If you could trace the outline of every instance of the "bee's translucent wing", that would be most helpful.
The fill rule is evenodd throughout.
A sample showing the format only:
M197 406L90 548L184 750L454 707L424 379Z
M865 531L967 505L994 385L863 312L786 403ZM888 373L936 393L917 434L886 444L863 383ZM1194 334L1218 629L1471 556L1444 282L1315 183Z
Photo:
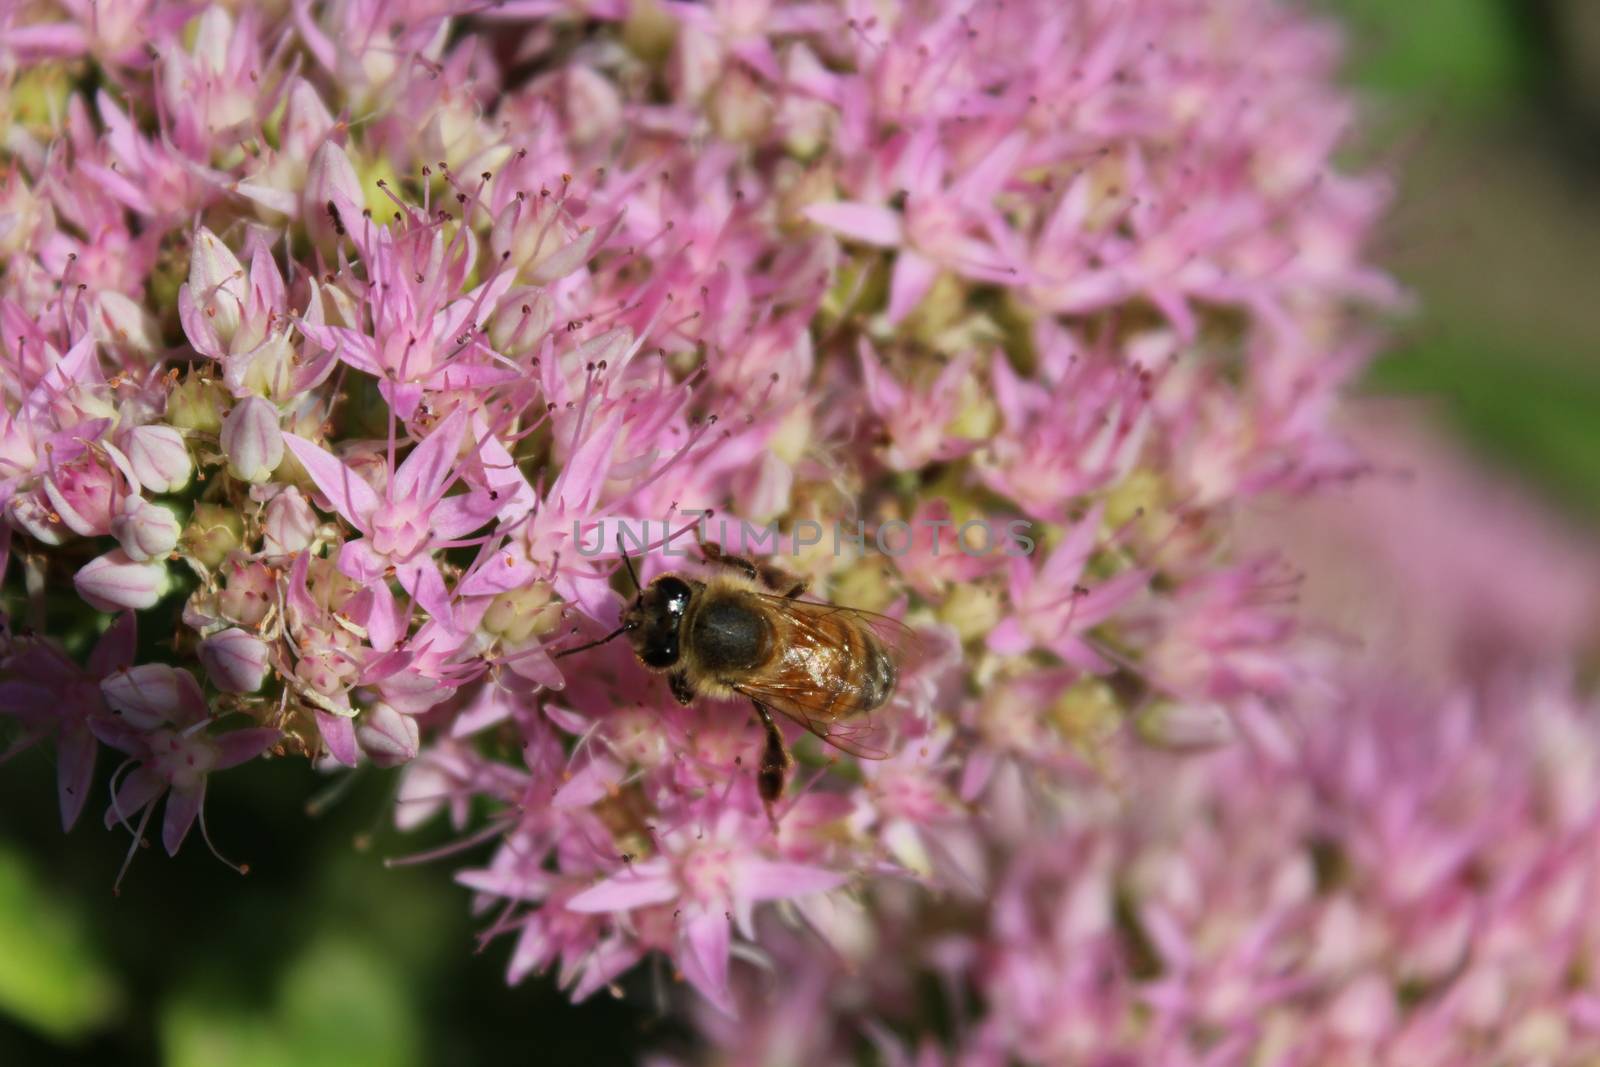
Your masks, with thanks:
M767 606L786 615L802 632L814 632L833 619L853 621L865 627L883 644L898 664L915 659L925 648L921 635L901 621L888 615L862 609L815 601L798 600L767 593L755 593Z
M754 678L743 679L733 687L742 694L784 715L827 743L859 758L884 759L889 755L889 734L882 717L871 714L889 699L897 679L897 662L916 641L915 633L896 620L878 614L830 604L760 594L767 608L782 616L783 650L778 662Z
M889 732L879 719L873 719L870 712L848 719L829 719L816 707L817 699L815 693L785 692L779 687L756 683L735 685L736 691L758 702L804 728L824 742L858 758L873 760L887 759L889 755Z

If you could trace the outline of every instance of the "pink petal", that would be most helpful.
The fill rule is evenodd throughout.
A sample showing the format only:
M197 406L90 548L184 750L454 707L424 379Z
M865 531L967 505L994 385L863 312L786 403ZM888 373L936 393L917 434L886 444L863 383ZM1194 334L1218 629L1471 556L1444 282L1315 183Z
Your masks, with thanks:
M489 597L528 585L539 571L523 554L497 550L487 556L483 564L466 576L458 583L457 594L463 597Z
M586 913L625 911L644 906L666 902L677 897L679 891L664 860L657 859L634 864L622 872L574 895L567 903L568 910Z
M544 970L555 958L555 945L544 925L535 918L524 925L512 953L507 970L506 983L515 986L530 974Z
M285 433L282 439L310 475L323 495L344 518L364 533L370 533L368 519L379 506L379 499L370 486L357 474L327 451L298 435Z
M515 650L508 658L508 666L517 675L551 690L561 690L565 688L565 680L559 668L555 666L544 646L537 638L533 638L525 645Z
M358 748L352 719L334 715L319 709L314 712L318 728L330 754L339 763L352 767L356 766L358 755Z
M180 323L187 338L197 352L220 361L227 354L212 324L192 295L188 283L180 286L177 298L177 304Z
M858 354L868 403L872 410L881 415L896 414L905 402L905 391L878 358L869 340L864 335L858 341Z
M395 471L390 485L389 496L393 501L408 500L430 502L439 496L450 480L458 459L458 452L467 424L467 413L465 407L458 407L419 444L412 451Z
M968 759L962 770L958 794L963 801L969 803L974 802L984 791L992 778L997 765L997 758L993 750L988 748L978 748Z
M535 266L524 275L530 283L543 286L567 276L585 264L592 255L600 234L591 227L583 230L573 239L547 256L543 256Z
M120 669L129 667L133 664L137 635L136 613L130 611L118 615L99 639L87 662L87 671L93 677L102 678Z
M635 941L618 937L611 937L599 943L586 957L586 964L581 977L573 986L571 996L574 1003L578 1003L600 989L610 986L616 978L639 962L644 953Z
M390 563L386 557L378 555L373 549L369 541L362 539L345 543L341 548L338 561L338 568L340 572L364 584L371 584L382 581Z
M1017 655L1025 653L1033 647L1033 643L1016 618L1007 618L991 630L986 639L987 647L992 651L1002 655Z
M729 949L731 936L730 923L724 914L708 910L689 918L682 929L683 949L679 963L686 980L717 1008L731 1015L735 1013L731 992L728 987Z
M453 540L475 531L494 519L501 509L501 502L493 499L483 492L472 492L448 497L438 501L430 512L430 528L433 538L440 541Z
M164 815L162 837L163 844L169 855L175 855L200 811L205 795L205 779L201 778L197 785L180 789L175 789L169 794Z
M121 823L131 823L134 817L166 789L166 783L141 764L126 775L122 780L104 817L105 826L109 829Z
M250 181L238 181L232 187L232 191L283 215L294 215L300 203L299 193L275 188L269 185Z
M1013 133L980 157L973 167L961 176L957 185L963 202L980 211L989 208L993 199L1015 172L1029 138L1020 131Z
M211 742L215 755L212 770L221 770L230 768L257 758L277 743L281 736L279 730L268 728L252 728L232 731L212 737Z
M585 439L571 454L560 475L551 502L559 511L583 513L599 498L611 466L611 456L617 444L624 413L616 411L592 427Z
M45 729L56 721L61 704L61 696L56 686L38 683L16 681L0 682L0 710L39 729Z
M938 273L937 265L914 251L903 248L897 254L891 280L890 298L887 310L887 320L892 325L898 323L919 305L931 287Z
M1072 636L1065 636L1050 643L1048 647L1066 662L1086 672L1099 674L1108 673L1112 666L1085 641L1080 638Z
M263 241L257 241L252 253L249 273L250 295L250 311L259 314L281 310L285 306L286 296L283 279L268 245Z
M84 727L79 726L63 730L57 741L58 787L58 799L63 831L70 830L79 817L92 785L95 760L98 745L95 736Z
M7 27L7 46L25 60L47 57L60 58L79 55L86 51L88 43L83 27L66 23L43 23L31 25Z
M430 615L433 619L448 627L452 625L453 617L449 594L440 572L431 557L424 556L396 569L396 575L402 586Z
M1073 629L1082 630L1098 625L1122 608L1130 599L1147 585L1152 575L1150 569L1138 569L1123 573L1097 586L1088 594L1079 599L1071 615Z
M831 890L843 884L847 877L842 873L808 865L779 861L751 860L740 865L736 895L758 901L788 898Z
M1104 506L1097 503L1068 534L1040 570L1035 584L1042 584L1059 596L1066 596L1077 580L1098 538Z
M497 438L491 435L481 415L474 415L472 425L474 437L479 443L478 454L482 469L484 488L495 493L493 500L500 506L496 516L503 522L512 522L533 508L536 502L534 493L509 452Z
M388 583L380 578L370 585L370 607L364 623L372 647L380 652L387 652L393 649L401 636L403 624L398 607Z
M149 215L154 213L153 205L139 185L120 172L105 165L86 161L78 163L78 170L93 180L107 194L137 213Z
M485 685L459 710L451 724L450 737L465 738L511 718L516 709L511 699L500 689L493 685ZM525 757L536 751L531 745L524 749Z
M866 243L883 247L895 247L903 242L903 230L900 216L891 209L862 203L841 201L812 204L806 211L807 216L815 223L850 238Z
M587 808L605 797L622 780L624 769L609 757L600 756L591 760L573 774L555 794L550 803L553 808Z

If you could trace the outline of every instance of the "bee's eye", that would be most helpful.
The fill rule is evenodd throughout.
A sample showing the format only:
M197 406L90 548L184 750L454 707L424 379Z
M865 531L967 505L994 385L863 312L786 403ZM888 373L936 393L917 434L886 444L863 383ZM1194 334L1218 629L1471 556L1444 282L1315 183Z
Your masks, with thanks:
M675 619L681 617L687 609L691 593L691 587L682 580L670 575L658 579L652 586L658 597L662 610Z

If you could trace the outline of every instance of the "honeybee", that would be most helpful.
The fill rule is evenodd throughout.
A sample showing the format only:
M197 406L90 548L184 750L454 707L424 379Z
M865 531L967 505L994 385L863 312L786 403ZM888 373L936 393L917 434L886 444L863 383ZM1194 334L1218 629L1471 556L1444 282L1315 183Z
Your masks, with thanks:
M769 565L723 553L716 544L702 543L702 553L721 570L704 580L667 572L641 588L626 553L622 556L638 592L613 634L558 654L557 659L625 635L642 666L664 675L677 702L687 706L698 696L749 699L766 738L757 773L758 791L770 816L783 791L792 760L773 713L780 714L838 749L863 759L883 759L888 755L868 715L891 699L898 680L898 657L911 644L911 631L894 619L861 610L801 599L809 584Z

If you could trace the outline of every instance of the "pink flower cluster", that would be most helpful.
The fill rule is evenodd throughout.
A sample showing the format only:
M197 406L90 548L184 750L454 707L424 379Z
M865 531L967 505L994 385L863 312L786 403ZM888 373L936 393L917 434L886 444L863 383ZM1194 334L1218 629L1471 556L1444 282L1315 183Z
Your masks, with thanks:
M0 487L9 615L0 710L60 753L62 814L70 826L91 787L97 742L123 752L104 819L140 837L160 800L169 852L200 814L208 774L266 752L349 766L405 764L396 818L410 828L441 813L491 856L461 873L491 934L512 939L510 978L550 969L581 999L659 951L710 1005L733 1011L732 961L752 956L761 911L825 926L886 918L909 895L969 891L987 878L994 811L1054 822L1139 770L1138 744L1195 750L1274 730L1273 710L1308 682L1281 563L1230 549L1232 514L1257 493L1325 485L1362 469L1329 413L1373 341L1349 311L1396 299L1362 252L1387 187L1331 164L1352 114L1332 83L1338 34L1275 0L813 2L303 0L237 11L154 0L44 1L0 13L6 139L0 153ZM700 509L755 522L950 519L899 558L831 547L780 562L830 601L902 616L922 637L880 719L892 741L888 760L856 761L793 732L801 765L771 824L753 782L762 737L746 705L705 700L684 708L617 643L558 664L553 657L611 629L632 595L614 551L585 555L576 532L602 519L669 520ZM1032 523L1040 550L1031 558L958 552L954 530L971 518ZM655 551L637 562L646 582L668 565Z
M1586 975L1600 938L1591 898L1600 867L1594 840L1600 825L1600 707L1577 700L1562 679L1544 677L1477 693L1432 694L1367 678L1318 711L1291 758L1269 761L1239 745L1221 754L1145 765L1138 786L1114 804L1091 806L1070 824L1015 840L979 893L875 903L873 922L835 914L818 924L827 941L777 925L761 930L773 978L744 998L740 1021L703 1013L704 1029L729 1063L852 1063L851 1048L872 1047L876 1063L997 1067L1012 1063L1380 1065L1436 1067L1483 1063L1584 1064L1600 1052L1600 1001Z
M1600 1053L1600 1004L1590 972L1600 933L1591 899L1600 874L1600 704L1570 670L1600 632L1600 557L1577 546L1512 491L1471 473L1436 443L1393 425L1360 436L1416 480L1365 482L1357 493L1274 508L1263 537L1285 537L1360 592L1358 607L1319 593L1310 614L1342 635L1372 634L1372 644L1320 649L1322 684L1301 689L1249 744L1187 757L1146 749L1135 753L1119 794L1084 795L1066 818L1043 825L1030 809L994 807L986 815L981 878L940 898L898 891L877 896L870 917L838 907L804 931L775 922L760 931L771 979L742 998L740 1020L702 1010L702 1028L724 1063L847 1062L862 1047L888 1065L987 1067L1016 1063L1446 1067L1484 1063L1588 1064ZM1474 526L1446 550L1420 536L1403 546L1393 531L1421 502L1430 509L1411 528ZM1529 645L1520 606L1529 589L1545 592L1545 640ZM1492 579L1477 573L1491 551L1499 563Z

